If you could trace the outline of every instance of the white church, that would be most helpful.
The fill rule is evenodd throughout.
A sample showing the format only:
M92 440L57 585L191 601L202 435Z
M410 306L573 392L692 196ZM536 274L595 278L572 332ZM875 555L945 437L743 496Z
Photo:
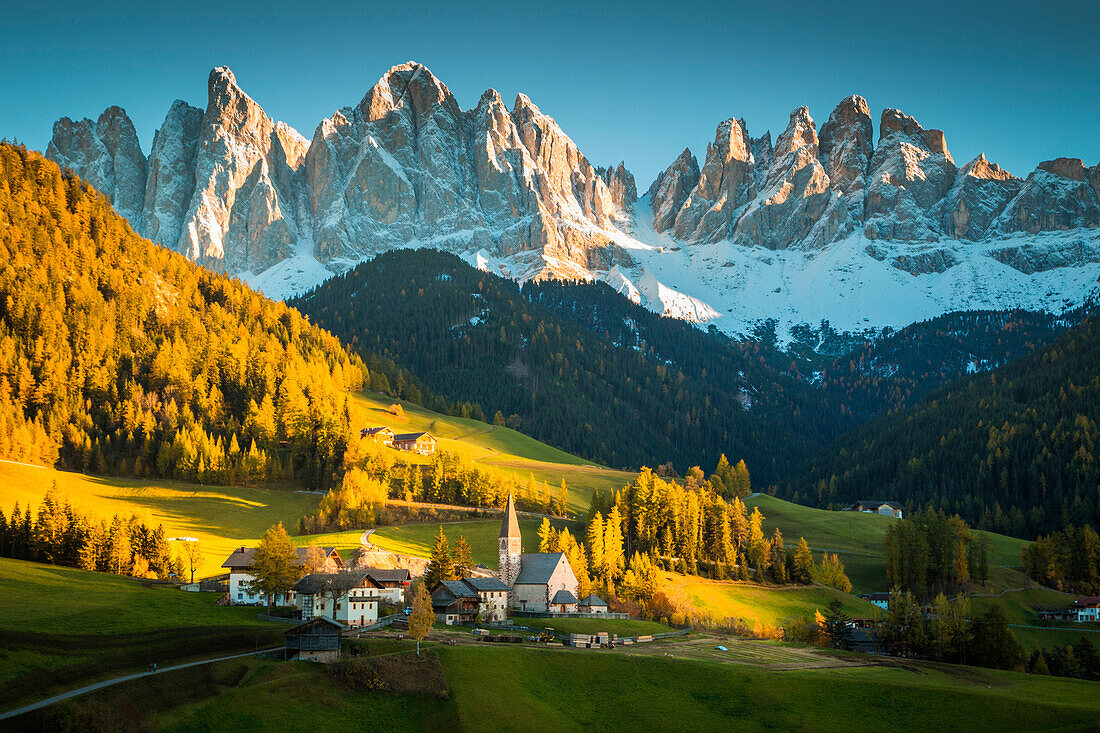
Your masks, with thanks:
M550 553L522 553L521 535L513 499L509 496L499 538L499 579L510 588L509 605L512 610L540 613L578 613L578 581L565 554L560 552Z

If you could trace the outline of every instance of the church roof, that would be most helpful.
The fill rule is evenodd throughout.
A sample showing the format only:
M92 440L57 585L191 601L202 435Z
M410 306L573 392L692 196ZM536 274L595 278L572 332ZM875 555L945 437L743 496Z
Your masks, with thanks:
M520 531L512 495L509 495L504 517L502 523L499 538L520 538Z
M573 604L577 603L577 600L573 594L567 590L563 589L557 591L551 601L551 604Z
M517 585L524 584L539 585L548 583L554 571L565 554L557 551L557 553L531 553L520 555L521 569L515 583Z

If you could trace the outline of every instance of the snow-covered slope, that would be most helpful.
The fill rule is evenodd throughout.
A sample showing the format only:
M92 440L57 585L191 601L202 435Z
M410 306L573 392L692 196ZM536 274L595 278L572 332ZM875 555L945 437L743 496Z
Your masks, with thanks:
M772 320L782 341L799 325L818 326L823 320L842 332L867 333L960 309L1020 307L1056 311L1079 304L1097 291L1100 268L1100 169L1068 157L1046 162L1024 180L979 157L959 170L941 133L892 108L883 111L876 145L868 104L858 95L843 99L819 130L806 107L797 108L773 146L771 132L753 138L743 118L720 122L701 167L687 148L641 197L626 166L595 168L555 122L522 93L509 110L494 90L487 90L473 109L463 111L446 86L421 64L411 62L390 68L362 99L319 122L311 142L265 113L224 66L211 71L206 111L175 102L146 159L125 111L111 106L97 121L61 119L46 154L104 190L139 232L213 268L236 274L274 298L292 297L364 259L394 248L434 247L460 254L473 265L510 278L597 279L655 311L741 336Z

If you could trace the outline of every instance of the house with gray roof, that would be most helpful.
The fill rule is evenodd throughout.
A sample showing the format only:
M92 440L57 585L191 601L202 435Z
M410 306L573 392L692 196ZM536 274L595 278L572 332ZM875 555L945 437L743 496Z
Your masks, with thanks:
M873 513L901 519L903 515L904 506L898 502L894 501L861 500L843 509L845 511L853 511L865 513Z
M315 573L304 576L293 588L296 595L296 605L304 622L318 618L327 618L349 626L360 626L372 624L378 620L379 605L383 588L366 570L347 570L334 573Z
M446 624L465 623L474 623L479 615L487 622L500 622L506 619L509 588L499 578L487 577L469 577L458 580L442 580L431 591L433 609L440 621Z
M230 605L259 605L265 602L264 596L251 590L251 583L254 579L252 572L256 548L241 546L234 550L221 567L229 569L228 582L228 592ZM345 564L337 550L332 547L319 547L322 563L321 570L330 572L345 568ZM306 565L311 546L296 547L297 562L301 567ZM285 597L281 595L275 599L275 605L292 605L296 603L293 593Z
M596 614L594 613L606 614L609 610L607 603L595 594L590 594L578 603L578 611L581 613Z

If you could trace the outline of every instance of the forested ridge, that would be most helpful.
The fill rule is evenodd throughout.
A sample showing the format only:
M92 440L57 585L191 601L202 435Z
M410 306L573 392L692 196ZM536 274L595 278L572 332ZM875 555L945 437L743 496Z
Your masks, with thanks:
M138 237L101 194L67 171L18 145L0 144L0 456L75 469L127 475L172 477L201 482L238 483L293 479L310 486L327 487L339 466L349 430L345 391L361 388L370 377L360 357L345 350L335 337L312 325L295 310L257 294L242 283L194 265L181 256Z
M844 410L798 376L787 373L788 360L756 343L739 344L637 306L602 284L536 282L523 285L474 269L453 255L430 250L389 252L331 279L291 304L353 348L384 355L404 365L435 393L474 405L473 417L482 415L586 458L614 466L634 468L671 461L680 472L695 464L713 465L722 453L746 460L759 484L766 485L853 423Z
M1100 523L1100 469L1095 462L1100 441L1100 319L1091 318L1046 347L991 372L970 377L925 397L912 409L891 412L846 435L810 462L806 471L781 487L781 493L798 502L834 507L865 498L894 499L959 515L977 527L1026 538L1066 527Z

